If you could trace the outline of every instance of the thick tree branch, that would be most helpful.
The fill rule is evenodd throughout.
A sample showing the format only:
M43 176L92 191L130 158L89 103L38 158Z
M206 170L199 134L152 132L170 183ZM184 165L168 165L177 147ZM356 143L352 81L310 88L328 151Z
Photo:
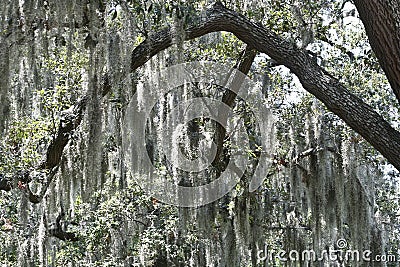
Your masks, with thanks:
M56 136L49 145L46 156L46 159L40 166L41 169L51 169L58 165L61 159L62 154L64 149L68 142L72 133L77 127L80 123L83 117L84 112L86 105L86 96L80 101L69 109L62 112L61 117L59 128Z
M51 142L48 148L45 161L40 165L39 169L46 169L50 170L57 166L60 162L63 151L69 140L73 132L80 124L83 118L83 117L87 102L87 96L84 96L81 100L67 110L63 111L61 114L61 118L59 128L56 136ZM101 83L101 88L102 96L107 95L111 91L111 87L110 82L108 75L103 75Z
M212 32L223 31L231 32L251 47L270 56L274 61L287 67L296 74L305 89L324 103L328 108L342 119L354 130L362 136L396 167L400 171L400 133L394 129L375 111L361 99L353 94L326 71L316 63L314 59L304 50L297 48L291 43L283 39L276 34L258 24L253 23L244 16L226 8L218 3L199 19L199 23L185 30L184 40L193 39ZM398 98L400 94L400 78L399 41L388 37L394 28L393 23L383 20L390 17L385 10L385 5L375 0L367 4L376 6L381 12L379 21L374 24L367 20L369 11L364 2L355 1L363 20L372 45ZM86 105L86 97L85 97L63 114L57 135L48 148L45 161L38 168L50 170L59 165L63 151L69 140L72 133L81 122ZM132 55L131 70L132 72L147 62L150 58L173 44L173 31L167 28L153 34L133 50ZM109 92L111 87L106 75L102 85L102 92L103 96ZM11 190L11 184L4 178L0 182L0 190ZM373 35L377 32L379 24L384 32L378 37ZM33 202L39 201L32 197Z
M257 24L251 22L244 16L226 8L218 3L210 9L197 25L185 30L185 40L193 39L212 32L221 31L227 31L233 33L241 40L261 52L265 53L277 62L286 66L297 76L305 89L321 101L333 112L346 122L350 127L361 135L400 171L400 134L371 107L358 97L353 94L335 78L317 64L313 58L304 50L296 47L273 32ZM131 70L134 71L145 63L154 55L172 45L173 35L171 29L165 29L151 35L141 44L133 50L132 55Z
M31 203L39 203L42 199L46 192L58 169L59 164L61 160L64 149L67 145L74 131L80 124L83 118L87 102L87 97L85 96L67 110L63 111L61 114L60 124L55 138L50 143L47 150L45 159L38 167L38 169L45 170L49 170L47 177L47 181L42 186L42 188L39 193L33 193L29 186L29 182L23 181L26 185L24 188ZM101 83L101 88L102 96L106 95L111 91L111 87L108 75L103 75ZM12 189L12 181L9 181L6 177L0 176L0 190L8 191ZM28 178L29 176L29 172L27 172Z

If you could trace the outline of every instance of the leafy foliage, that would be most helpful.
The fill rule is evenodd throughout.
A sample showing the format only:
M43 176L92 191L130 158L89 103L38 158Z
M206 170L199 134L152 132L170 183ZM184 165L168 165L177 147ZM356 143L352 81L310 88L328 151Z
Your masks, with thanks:
M88 115L98 118L98 125L82 127L75 134L83 140L71 142L57 177L58 183L50 188L42 206L28 205L24 194L27 182L20 180L27 171L32 173L33 183L42 184L47 173L35 170L43 158L49 143L57 134L61 112L69 108L88 91L89 76L102 68L114 68L118 74L121 66L101 66L103 56L111 52L105 48L111 41L100 40L111 32L123 38L126 28L134 32L133 41L126 50L130 51L156 31L169 27L177 31L175 46L164 53L165 61L148 63L170 65L183 61L207 60L235 65L246 45L230 33L224 32L211 34L183 43L178 37L181 29L201 18L201 11L213 3L206 1L109 0L95 12L105 12L103 30L89 24L76 29L62 28L49 48L38 60L40 85L33 88L37 109L34 116L21 116L13 118L0 142L0 179L15 179L17 186L11 192L0 192L0 243L0 265L11 266L17 265L23 241L37 243L40 227L47 218L46 227L51 228L60 206L68 206L68 210L62 220L62 229L78 236L78 241L59 240L51 236L43 238L54 254L48 253L46 261L57 266L121 266L138 263L144 266L189 266L207 249L217 256L223 250L228 236L238 243L230 249L237 252L250 249L241 243L249 234L243 225L262 230L254 233L272 249L307 247L320 241L312 231L332 229L312 227L322 221L323 212L317 199L330 195L323 186L332 186L328 180L318 185L307 172L318 172L323 179L330 168L341 172L330 176L338 178L360 177L344 173L347 167L341 165L347 151L354 148L356 166L350 171L357 172L363 165L375 170L376 181L371 190L373 212L372 216L385 234L387 253L397 254L399 249L399 176L382 157L357 134L302 89L296 77L287 69L263 54L257 56L248 75L260 86L265 98L265 103L274 108L277 119L277 151L271 160L272 165L262 187L252 193L248 193L248 177L244 177L231 192L218 202L195 211L168 206L149 196L145 195L139 185L131 182L127 176L121 152L121 134L119 126L124 108L123 102L131 97L121 81L113 81L110 99L92 105L104 105ZM399 108L382 71L373 53L353 6L345 1L226 1L222 4L243 14L289 40L293 45L307 49L315 60L374 108L397 128L399 124ZM251 135L249 142L255 149L246 151L253 165L257 157L257 124L250 115L252 109L238 101L235 111L241 114ZM191 122L201 130L212 128L211 123L201 118ZM203 95L220 97L223 90L210 86ZM101 181L98 188L88 197L86 193L88 182ZM99 163L93 165L101 174L101 178L91 176L87 161ZM158 160L157 167L161 173L166 174L169 166L165 160ZM135 91L143 73L140 69L129 90ZM233 153L230 142L226 141L223 148L227 158ZM340 233L351 239L346 223L342 222ZM329 137L321 141L311 134L318 132ZM316 153L301 157L301 152L316 148ZM332 144L341 144L327 152L322 149ZM99 150L98 155L84 149L89 146ZM197 222L202 220L209 222L202 229ZM317 129L309 130L314 120ZM356 186L345 180L344 186ZM276 266L284 266L283 262L275 261ZM367 179L358 183L371 185ZM99 41L90 39L93 34ZM99 132L91 131L98 126ZM211 218L203 218L205 213Z

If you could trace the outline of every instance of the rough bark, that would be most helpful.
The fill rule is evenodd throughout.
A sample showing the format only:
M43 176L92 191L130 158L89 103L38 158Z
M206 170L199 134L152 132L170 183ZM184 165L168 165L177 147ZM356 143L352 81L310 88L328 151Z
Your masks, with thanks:
M222 4L218 3L209 10L198 25L188 28L185 32L186 41L212 32L223 31L231 32L244 42L261 52L265 53L278 63L286 66L298 77L303 87L326 105L328 109L338 116L354 130L362 136L375 148L396 168L400 171L400 133L393 128L383 117L361 99L352 93L341 83L318 64L312 56L308 54L306 50L295 47L292 43L282 38L270 30L250 21L244 16L226 8ZM154 55L173 44L173 32L167 28L149 36L146 40L133 50L132 55L131 70L133 71L144 64Z
M38 203L41 201L58 169L58 167L61 161L64 149L67 146L72 134L80 124L84 115L87 103L87 96L85 96L67 110L63 111L61 115L60 124L56 135L50 143L47 149L44 161L39 165L37 169L46 170L50 170L47 176L47 181L43 186L42 190L37 194L33 193L29 187L28 181L25 189L31 203ZM17 174L13 182L0 174L0 190L9 191L16 185L14 185L17 181L21 181L20 175ZM111 90L109 77L107 74L102 77L101 88L102 96L107 95ZM25 180L29 178L29 172L25 172L28 176Z
M75 129L79 126L82 120L86 106L87 102L87 97L85 96L73 106L69 109L62 112L62 115L59 128L57 134L57 136L53 139L48 148L45 161L41 164L40 169L51 169L55 167L60 163L62 154L65 147L67 145L71 135ZM109 78L106 74L102 79L101 87L102 96L106 96L111 89Z
M379 61L380 65L384 71L395 94L400 103L400 21L400 14L399 12L400 4L398 0L393 1L385 0L374 0L368 1L358 0L354 0L354 4L355 4L365 28L370 44Z

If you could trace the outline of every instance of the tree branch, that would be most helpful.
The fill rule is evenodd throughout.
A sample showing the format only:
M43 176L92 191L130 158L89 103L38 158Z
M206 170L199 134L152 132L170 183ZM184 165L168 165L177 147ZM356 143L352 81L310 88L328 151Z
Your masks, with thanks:
M58 130L57 135L51 142L47 150L46 157L45 161L38 167L41 169L45 169L50 170L57 166L60 162L63 151L69 140L73 132L80 124L83 118L84 112L86 108L87 100L87 96L85 96L81 99L77 103L61 113L60 125ZM104 75L102 78L101 87L102 96L107 95L111 91L111 87L110 82L108 75Z
M270 56L274 61L287 67L297 76L305 89L316 97L353 129L361 135L400 171L400 134L371 107L358 97L353 94L335 78L324 69L318 65L312 57L305 50L297 48L292 44L271 31L258 24L253 23L244 16L234 11L225 8L221 3L217 2L214 7L206 11L197 24L188 28L184 32L184 40L190 40L216 31L227 31L232 33L249 46ZM81 123L86 105L86 97L85 97L63 114L57 135L50 144L47 151L45 160L38 168L50 170L59 165L63 151L69 140L72 133ZM133 72L146 63L150 58L173 44L173 32L169 27L152 34L133 50L131 57L131 71ZM398 98L400 94L399 79L400 60L397 54L399 43L393 43L392 39L387 48L391 55L395 55L394 64L388 66L385 72ZM102 95L104 96L112 89L106 75L102 85ZM9 183L1 178L0 183L0 190L10 190ZM361 1L355 1L359 11L363 11ZM369 29L368 23L364 22L369 36L373 30ZM375 51L378 57L381 53ZM385 63L380 60L381 65ZM376 40L371 43L379 42Z
M2 174L0 174L0 190L9 191L12 189L11 182Z
M217 166L221 163L222 157L223 145L226 135L226 129L220 124L216 122L216 129L214 137L214 140L217 146L217 151L214 159L212 163L213 166ZM256 55L257 51L248 46L247 46L241 57L236 64L236 68L242 73L247 74L248 73ZM232 85L236 88L227 89L224 93L222 97L222 102L228 106L233 107L237 94L238 93L234 93L239 90L242 84L244 79L242 75L235 75L233 78ZM226 122L228 114L227 114L225 109L221 109L219 112L218 117Z
M28 182L25 182L26 186L25 190L31 203L39 203L42 199L46 192L58 169L59 164L61 160L64 149L67 145L73 133L80 124L83 118L87 102L87 96L85 96L69 109L61 112L60 124L56 135L50 143L47 149L45 160L36 168L40 170L49 170L46 183L42 185L41 191L37 194L33 193L30 188ZM102 96L107 95L111 90L109 77L107 74L102 77L101 88ZM12 183L7 178L0 175L0 190L8 191L13 188ZM29 170L26 174L29 179Z
M59 214L56 219L56 227L48 230L48 235L56 237L64 241L76 241L80 240L78 238L74 233L70 232L64 231L61 223L62 218L65 216L65 212L64 211L63 206L61 206L61 210Z
M354 130L362 136L392 164L400 171L400 133L393 128L383 117L361 99L353 94L335 78L316 63L306 50L300 49L271 31L250 21L244 16L217 3L213 8L209 9L196 26L189 27L185 32L185 40L193 39L212 32L223 31L231 32L241 40L261 52L265 53L278 63L286 66L296 75L305 89L325 104L327 108L338 116ZM131 71L134 71L145 63L154 55L173 44L173 34L171 29L167 28L151 35L132 51Z

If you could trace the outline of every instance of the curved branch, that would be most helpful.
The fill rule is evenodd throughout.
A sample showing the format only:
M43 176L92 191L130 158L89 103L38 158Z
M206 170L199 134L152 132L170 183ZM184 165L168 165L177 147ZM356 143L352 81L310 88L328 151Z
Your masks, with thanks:
M50 143L47 149L45 158L41 164L36 169L49 170L46 183L42 185L40 192L36 194L32 192L29 186L29 181L24 181L27 183L25 190L27 194L29 201L35 204L40 202L43 198L57 171L61 160L64 149L67 145L73 133L80 124L83 118L87 103L87 96L84 97L68 109L61 112L60 124L56 135ZM100 84L101 88L101 92L103 97L111 91L111 86L109 77L107 74L103 76ZM9 191L13 188L12 182L1 174L0 175L0 190ZM29 170L24 173L28 177L24 179L29 180Z
M8 179L2 174L0 174L0 190L9 191L12 189L11 183L9 179Z
M206 11L197 24L186 29L183 38L188 41L209 33L220 31L229 31L251 47L270 56L278 65L285 65L297 76L305 89L320 100L333 112L337 115L353 129L361 135L400 171L400 134L374 110L361 99L353 94L320 66L314 60L305 50L297 48L291 43L283 39L276 34L258 24L253 23L244 16L224 7L221 3L217 3L214 7ZM50 143L46 155L46 159L38 168L50 170L59 165L63 151L68 142L73 131L80 125L86 105L86 98L84 98L63 114L56 138ZM131 71L133 72L146 63L150 58L173 44L173 30L166 28L151 35L132 51ZM102 90L102 96L107 95L112 89L107 75L103 77ZM0 190L8 190L12 188L9 181L3 177L0 181ZM40 195L29 194L31 202L38 203L44 195L42 191ZM386 71L389 81L393 81L390 74ZM46 189L51 181L51 177L44 187ZM390 82L397 96L396 87ZM369 35L368 25L366 28Z
M61 222L61 220L65 215L64 211L61 205L61 210L59 214L56 219L56 227L48 230L48 234L51 236L53 236L59 238L60 240L67 241L77 241L80 239L74 234L76 233L64 231Z
M80 123L83 117L84 112L86 105L86 96L83 99L79 101L73 106L69 109L62 112L61 114L60 125L58 130L57 135L52 141L49 146L46 155L46 160L41 164L39 168L49 170L57 166L60 162L63 151L69 140L72 133L77 127Z
M208 10L204 16L200 18L200 23L185 30L184 40L193 39L212 32L223 31L231 32L241 40L261 52L265 53L278 63L286 66L298 77L303 87L326 105L328 109L338 116L354 130L362 136L400 171L400 133L393 128L383 117L361 99L352 93L334 77L316 63L314 59L305 50L300 49L271 31L250 21L245 16L226 8L218 2L214 7ZM173 44L173 33L170 28L166 28L150 36L132 51L131 71L134 71L148 61L150 58Z
M64 110L61 114L60 124L58 130L57 135L51 142L47 150L46 157L45 161L38 167L41 169L45 169L50 170L59 165L62 155L63 151L69 140L73 132L80 124L83 118L86 107L87 101L87 96L85 96L74 105L67 110ZM108 75L103 75L101 82L101 90L102 96L107 95L111 90L110 80Z

